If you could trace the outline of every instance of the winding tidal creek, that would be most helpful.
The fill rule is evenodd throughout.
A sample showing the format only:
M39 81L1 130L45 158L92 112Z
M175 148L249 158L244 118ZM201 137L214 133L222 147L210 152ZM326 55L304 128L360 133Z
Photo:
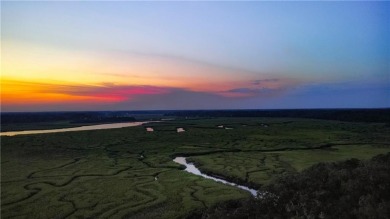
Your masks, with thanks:
M186 168L184 171L197 175L201 176L205 178L209 179L225 184L230 185L249 192L254 196L257 197L258 192L254 189L252 189L248 187L231 182L225 180L210 176L201 172L195 165L186 161L186 157L176 157L173 161L182 165L186 166Z

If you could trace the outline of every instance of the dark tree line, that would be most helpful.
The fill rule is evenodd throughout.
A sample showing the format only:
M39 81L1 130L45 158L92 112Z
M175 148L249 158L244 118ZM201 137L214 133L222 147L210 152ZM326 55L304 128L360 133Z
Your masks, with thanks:
M174 111L165 113L168 116L193 117L278 117L301 118L323 119L328 120L333 120L355 122L367 122L390 123L390 111L389 107L384 109L296 109L292 110L288 109L284 110L204 110L182 111Z
M79 122L93 122L109 118L113 121L118 118L124 119L140 115L153 115L181 117L278 117L301 118L305 118L333 120L356 122L371 122L386 123L390 124L390 108L384 108L382 109L302 109L270 110L169 110L139 111L112 111L78 112L38 112L30 113L26 112L22 113L1 113L1 123L5 124L14 123L25 123L44 122L63 121L65 120Z
M390 153L383 155L379 155L368 161L362 161L355 159L351 159L343 162L333 163L320 163L300 173L286 175L281 177L262 189L267 192L262 198L226 202L219 205L202 213L198 212L193 214L192 217L197 218L385 218L390 218Z
M135 121L135 118L130 116L125 112L38 112L34 113L1 113L1 123L4 124L27 123L51 122L64 121L69 121L72 123L85 123L108 122L120 122Z

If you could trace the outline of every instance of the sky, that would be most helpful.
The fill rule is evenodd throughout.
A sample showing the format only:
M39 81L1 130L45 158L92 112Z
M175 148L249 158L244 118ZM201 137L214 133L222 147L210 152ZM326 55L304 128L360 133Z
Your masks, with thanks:
M1 1L1 108L2 112L21 111L137 110L194 109L267 109L310 108L367 108L390 107L390 2L368 1L357 2L321 1L290 2L286 1L264 2L175 2L132 2L70 1L51 2Z

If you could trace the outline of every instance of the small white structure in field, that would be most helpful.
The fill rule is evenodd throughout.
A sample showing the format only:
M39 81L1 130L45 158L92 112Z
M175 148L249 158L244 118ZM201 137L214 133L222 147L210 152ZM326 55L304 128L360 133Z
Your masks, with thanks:
M226 130L234 129L230 127L225 127Z
M147 127L146 130L148 132L153 132L155 130L151 127Z
M267 124L263 124L262 122L261 126L265 128L269 127L268 126Z
M184 128L177 128L177 132L179 133L180 132L185 132Z
M216 127L220 128L224 128L224 126L222 125L220 125Z

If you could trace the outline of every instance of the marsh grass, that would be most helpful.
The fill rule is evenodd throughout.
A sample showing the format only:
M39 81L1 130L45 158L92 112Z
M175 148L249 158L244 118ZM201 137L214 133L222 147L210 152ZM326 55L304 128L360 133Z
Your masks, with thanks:
M184 154L197 164L201 170L238 182L242 182L259 187L268 183L275 177L284 173L297 172L319 162L335 161L352 158L367 159L377 154L389 152L390 128L383 124L353 123L305 119L274 118L211 118L205 119L168 121L128 128L6 137L1 136L1 198L1 212L3 218L19 217L24 218L87 217L116 218L122 217L147 218L182 218L225 201L249 198L250 194L231 186L225 185L182 171L182 166L172 162L172 158L179 154ZM186 131L179 134L175 132L177 127L183 127ZM145 132L145 126L154 127L154 132ZM230 130L218 128L220 124L234 128ZM267 124L266 128L260 124Z

